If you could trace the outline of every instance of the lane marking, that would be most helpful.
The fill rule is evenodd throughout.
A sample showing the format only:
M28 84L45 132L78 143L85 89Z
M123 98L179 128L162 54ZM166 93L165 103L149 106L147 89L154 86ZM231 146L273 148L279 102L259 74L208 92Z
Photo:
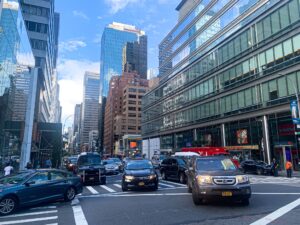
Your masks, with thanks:
M58 207L56 206L46 206L44 207L39 207L31 208L28 210L33 210L46 209L55 209Z
M280 208L279 209L255 222L250 224L251 225L266 225L277 219L290 211L300 205L300 198Z
M117 195L113 194L109 194L97 195L97 196L95 195L85 196L85 198L89 198L102 197L139 197L139 196L143 197L147 196L151 197L156 196L180 196L191 195L191 193L159 193L153 194L149 193L147 194L119 194Z
M58 223L52 223L50 224L45 224L48 225L58 225Z
M119 188L122 188L120 184L112 184L115 186Z
M159 185L166 186L167 187L174 188L176 186L172 185L171 185L160 182Z
M116 191L110 188L105 185L101 185L99 186L106 190L112 193L115 192L116 192Z
M95 190L92 186L86 186L87 189L93 194L99 194L99 192Z
M163 180L162 182L169 184L176 185L183 187L187 187L187 186L183 184L170 181Z
M59 211L55 210L50 210L48 211L35 212L31 213L22 213L13 215L3 216L0 218L11 218L25 216L29 216L38 215L45 214L56 213Z
M76 225L88 225L88 223L83 212L81 205L78 203L80 203L78 199L76 199L78 201L73 201L75 200L75 198L72 202L73 203L75 204L72 206L75 222Z
M15 224L19 224L33 222L41 221L50 220L54 220L59 218L57 216L53 216L51 217L36 218L32 219L24 219L20 220L8 221L0 222L0 225L6 225Z

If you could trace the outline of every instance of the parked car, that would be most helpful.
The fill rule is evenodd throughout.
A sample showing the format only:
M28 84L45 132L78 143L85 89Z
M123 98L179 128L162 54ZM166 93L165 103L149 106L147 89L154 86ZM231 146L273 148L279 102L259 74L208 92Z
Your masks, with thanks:
M106 175L111 174L118 174L120 170L119 167L119 165L115 163L115 161L111 159L106 159L108 160L103 160L102 163L105 167Z
M272 174L271 165L269 165L266 163L262 161L248 160L244 161L241 164L242 171L245 173L255 173L259 175L270 175Z
M125 166L124 171L122 178L122 190L125 191L132 188L150 188L154 190L157 190L159 181L158 176L150 160L144 160L131 160L127 162Z
M163 160L160 166L160 170L161 176L163 180L174 179L172 180L177 180L181 183L186 183L186 176L185 171L186 171L188 167L186 161L185 162L182 158L176 157L170 157Z
M99 154L95 152L85 152L80 154L78 158L76 171L79 176L80 176L83 183L97 183L106 184L106 175L105 166L101 163L101 159Z
M240 172L229 158L221 157L197 157L192 160L191 166L186 172L188 179L187 185L188 187L188 191L192 193L192 198L195 205L199 205L208 200L213 199L228 199L236 201L241 201L245 205L249 205L249 199L251 196L251 189L248 176L244 175Z
M65 201L69 201L73 200L76 195L82 192L82 185L79 177L71 173L59 170L53 169L41 169L37 170L29 170L20 172L14 175L4 177L0 178L0 215L6 215L12 213L20 207L29 206L46 202L56 200L64 199Z

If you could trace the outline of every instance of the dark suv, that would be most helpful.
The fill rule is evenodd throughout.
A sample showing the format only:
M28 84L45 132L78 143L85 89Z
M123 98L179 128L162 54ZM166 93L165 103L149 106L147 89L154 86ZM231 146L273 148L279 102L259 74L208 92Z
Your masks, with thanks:
M185 172L187 169L187 165L185 161L181 158L174 157L170 157L163 160L160 166L160 171L162 179L165 180L172 179L177 180L181 183L186 183L186 176Z
M251 189L248 176L243 175L235 166L231 160L227 158L223 157L198 157L193 159L191 163L191 167L186 171L187 177L187 181L188 191L192 193L193 201L195 205L199 205L204 201L215 198L218 199L228 199L232 200L241 201L245 205L249 205L249 199L251 196Z
M84 152L79 155L77 163L77 174L80 176L83 183L97 183L106 184L106 173L104 165L101 164L101 158L99 154L94 152Z

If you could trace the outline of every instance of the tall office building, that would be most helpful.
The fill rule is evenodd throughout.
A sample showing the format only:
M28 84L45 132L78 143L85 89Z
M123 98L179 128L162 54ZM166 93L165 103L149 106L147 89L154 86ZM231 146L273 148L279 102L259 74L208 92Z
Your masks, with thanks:
M160 84L143 98L143 105L142 126L144 151L150 154L154 152L153 146L157 146L161 149L168 149L179 150L183 147L196 146L223 146L233 154L239 155L245 159L250 158L263 160L269 163L272 157L276 157L280 165L284 165L286 159L292 160L295 165L299 155L299 146L290 110L290 101L296 99L295 90L299 93L300 85L300 69L299 65L300 43L300 6L298 0L268 0L264 1L254 0L226 1L192 1L182 0L177 9L179 13L179 19L177 24L163 40L159 47L159 70Z
M100 85L99 74L97 73L90 72L86 72L84 76L84 84L83 88L84 90L83 94L82 113L81 118L80 139L80 143L83 148L83 150L88 150L89 144L89 132L91 131L98 130L99 108L99 95Z
M77 104L75 105L74 114L73 130L73 134L74 136L76 132L79 132L80 126L80 122L81 108L81 104Z
M127 72L137 72L143 79L147 79L147 36L141 36L138 41L132 42L127 42L124 47L122 57L123 55L122 64L122 71Z
M147 46L147 38L144 31L138 29L134 26L118 23L113 22L113 23L108 25L104 30L101 40L101 51L100 68L101 90L101 94L104 98L108 95L109 85L110 79L114 76L121 76L122 72L122 55L123 49L127 42L133 42L137 41L143 45L143 48Z
M58 43L59 25L59 14L54 12L54 0L50 0L46 1L42 0L21 0L23 16L24 16L26 26L35 58L36 66L39 66L39 71L37 93L36 110L35 115L36 121L43 122L59 122L54 120L56 118L51 115L57 106L57 98L52 98L52 92L53 88L57 87L56 79L54 79L57 56Z

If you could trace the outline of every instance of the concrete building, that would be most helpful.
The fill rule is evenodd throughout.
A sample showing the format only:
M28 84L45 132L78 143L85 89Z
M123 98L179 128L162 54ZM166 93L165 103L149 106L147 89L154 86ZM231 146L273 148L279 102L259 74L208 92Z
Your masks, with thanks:
M178 152L182 147L197 146L225 146L232 154L239 155L245 159L249 158L263 160L269 163L272 157L276 157L282 166L288 158L296 166L299 159L299 146L295 132L297 128L293 123L290 108L290 102L295 99L295 92L299 93L300 81L299 55L300 49L300 13L299 0L239 1L189 1L183 0L177 8L179 12L179 19L176 25L162 41L159 47L159 72L160 82L159 86L148 93L143 100L142 128L144 152L153 152L154 142L158 143L159 149L171 149Z
M148 89L148 81L145 79L141 79L137 73L126 73L125 71L121 77L117 76L113 77L110 82L110 87L106 105L105 109L104 130L104 147L106 151L105 154L112 154L113 152L115 142L119 140L123 135L128 134L140 134L141 132L140 119L141 121L141 100L144 95Z
M76 132L79 132L80 128L81 112L81 108L82 104L77 104L75 105L74 114L73 129L73 134L74 136Z
M53 89L58 88L57 83L57 79L52 77L56 76L55 71L57 58L58 46L59 24L59 14L54 12L54 0L47 1L41 0L21 0L22 11L25 21L26 26L35 58L36 66L39 67L36 108L35 116L35 120L41 122L59 122L57 116L52 115L57 113L55 112L58 107L58 98L52 96L53 94ZM54 91L55 94L60 91Z
M89 151L98 151L98 149L97 144L99 135L98 130L93 130L89 132Z
M80 143L83 151L85 151L89 149L89 132L94 130L98 130L99 108L99 95L100 85L99 74L97 73L90 72L86 72L84 76L83 96L82 111L81 117L80 136Z

